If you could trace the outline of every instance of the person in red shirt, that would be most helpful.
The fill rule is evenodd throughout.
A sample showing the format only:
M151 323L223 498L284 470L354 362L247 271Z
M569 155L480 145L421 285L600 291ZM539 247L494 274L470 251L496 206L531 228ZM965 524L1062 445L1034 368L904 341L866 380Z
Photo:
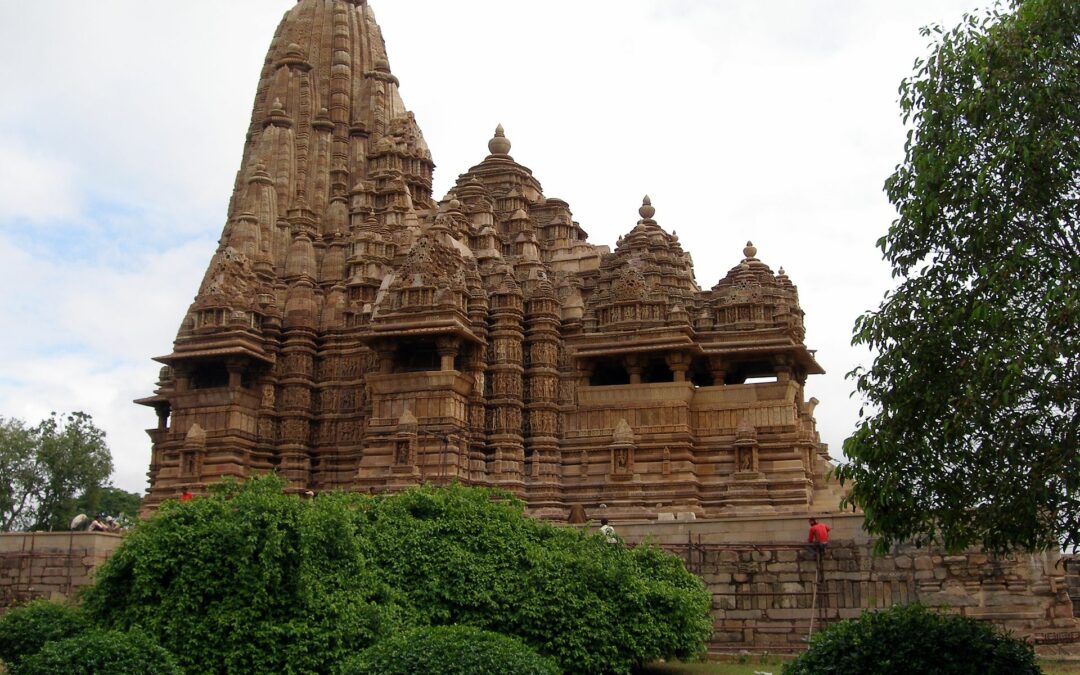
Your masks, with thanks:
M823 557L826 545L829 539L829 533L831 529L828 525L819 522L814 518L810 518L809 521L810 526L807 541L806 549L808 556L817 559Z

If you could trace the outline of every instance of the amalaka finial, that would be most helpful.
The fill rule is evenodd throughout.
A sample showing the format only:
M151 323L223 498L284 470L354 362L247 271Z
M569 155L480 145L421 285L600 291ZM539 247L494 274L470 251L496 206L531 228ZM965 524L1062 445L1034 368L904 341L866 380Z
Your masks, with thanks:
M642 205L639 209L639 215L644 219L651 219L655 214L656 209L652 206L650 196L645 195L642 202Z
M755 258L757 253L757 248L749 240L743 250L743 253L746 258Z
M504 155L508 154L511 147L510 141L505 137L505 133L502 125L498 124L496 128L494 137L488 143L489 152L494 155Z

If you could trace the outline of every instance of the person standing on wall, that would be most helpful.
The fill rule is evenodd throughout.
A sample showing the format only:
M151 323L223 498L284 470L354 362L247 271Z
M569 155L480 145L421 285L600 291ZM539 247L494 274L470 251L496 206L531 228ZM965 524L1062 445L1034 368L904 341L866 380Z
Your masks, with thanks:
M827 524L820 523L814 518L809 518L809 529L806 547L806 551L808 556L815 559L822 559L829 539L829 533L831 529Z

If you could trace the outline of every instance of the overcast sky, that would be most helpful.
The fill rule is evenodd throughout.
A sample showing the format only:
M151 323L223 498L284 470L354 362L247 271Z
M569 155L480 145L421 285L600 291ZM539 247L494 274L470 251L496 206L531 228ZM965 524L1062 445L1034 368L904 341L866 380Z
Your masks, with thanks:
M435 196L443 195L457 175L482 159L496 123L504 124L516 160L532 169L548 195L566 199L593 243L611 245L635 225L642 194L650 194L660 226L676 232L694 259L698 284L708 289L739 261L747 239L774 270L782 266L799 289L810 347L828 372L809 381L808 394L817 397L819 430L836 458L859 409L844 374L870 356L848 345L855 316L877 305L891 278L874 245L894 217L881 184L901 158L904 133L897 107L897 86L928 46L917 28L935 21L952 26L977 0L908 0L899 3L858 0L549 0L541 3L480 0L372 0L407 107L414 111L437 162ZM262 63L275 27L294 0L50 0L0 0L0 212L0 416L37 421L53 410L85 410L106 430L116 465L115 484L127 490L144 490L153 413L130 400L151 394L159 367L150 357L166 354L221 232Z

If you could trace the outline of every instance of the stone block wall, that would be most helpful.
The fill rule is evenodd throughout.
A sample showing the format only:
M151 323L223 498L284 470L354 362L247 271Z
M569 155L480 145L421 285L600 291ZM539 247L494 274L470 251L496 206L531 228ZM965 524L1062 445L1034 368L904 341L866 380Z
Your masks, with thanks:
M1080 624L1074 616L1063 566L1057 554L1015 555L997 558L976 552L948 555L939 550L898 547L885 556L873 556L871 540L862 532L860 516L822 516L833 528L833 538L819 568L818 561L803 556L807 525L804 519L768 517L731 520L623 525L616 530L631 544L649 539L685 559L690 570L703 578L713 598L714 633L709 650L714 653L747 651L795 652L803 650L813 622L813 630L842 619L856 617L863 611L916 602L998 624L1040 647L1041 652L1074 651L1080 638Z
M93 573L113 552L120 544L122 535L94 532L37 532L33 533L0 533L0 610L31 599L44 598L59 600L72 597L81 588L91 584Z

